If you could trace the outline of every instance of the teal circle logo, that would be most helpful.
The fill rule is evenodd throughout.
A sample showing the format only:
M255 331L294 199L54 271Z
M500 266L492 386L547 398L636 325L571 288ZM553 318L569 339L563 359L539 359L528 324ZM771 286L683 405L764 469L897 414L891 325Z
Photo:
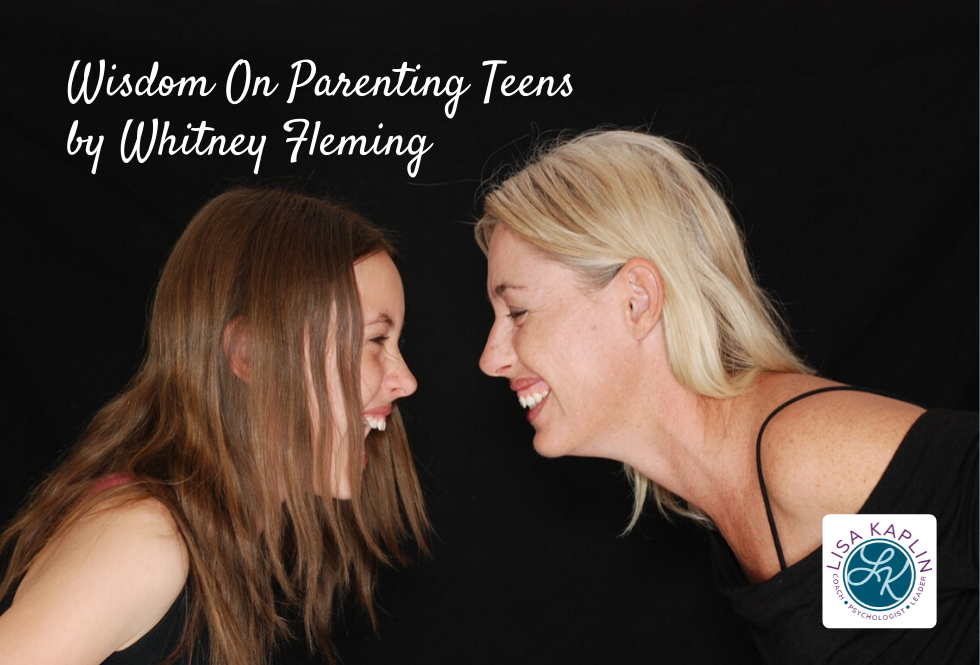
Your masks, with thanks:
M864 542L853 549L844 563L844 581L847 592L855 602L866 609L874 611L886 611L901 605L909 596L914 586L915 578L914 563L909 553L894 541L886 539L873 539Z

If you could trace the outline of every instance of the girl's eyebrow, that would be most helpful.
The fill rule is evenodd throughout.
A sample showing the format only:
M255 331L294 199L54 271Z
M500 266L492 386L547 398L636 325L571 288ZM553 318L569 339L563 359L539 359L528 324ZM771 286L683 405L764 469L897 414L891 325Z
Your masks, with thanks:
M390 326L394 326L394 323L387 313L381 313L378 317L364 325L368 326L378 324L386 324Z

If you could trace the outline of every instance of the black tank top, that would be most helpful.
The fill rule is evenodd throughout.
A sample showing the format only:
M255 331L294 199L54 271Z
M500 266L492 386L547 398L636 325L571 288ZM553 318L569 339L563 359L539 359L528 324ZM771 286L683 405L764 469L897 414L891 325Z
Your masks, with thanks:
M126 648L115 652L103 661L103 665L154 665L163 662L177 647L183 634L186 614L186 601L189 590L185 588L158 623L134 643ZM0 615L7 611L11 606L18 587L16 587L0 601ZM193 663L204 663L207 659L201 660L201 654L206 650L203 644L199 644Z
M767 663L892 663L977 663L980 655L980 597L978 593L978 554L980 550L980 482L978 478L978 414L936 409L927 411L912 425L859 513L932 514L937 518L937 623L933 629L826 629L822 623L821 578L821 548L788 567L780 555L781 571L766 581L750 584L731 549L717 531L707 531L716 586L731 601L735 612L749 623L754 640ZM780 552L778 533L766 500L775 548ZM796 397L775 410L766 421L788 405L824 389ZM861 390L837 385L830 390ZM760 486L765 486L760 464Z

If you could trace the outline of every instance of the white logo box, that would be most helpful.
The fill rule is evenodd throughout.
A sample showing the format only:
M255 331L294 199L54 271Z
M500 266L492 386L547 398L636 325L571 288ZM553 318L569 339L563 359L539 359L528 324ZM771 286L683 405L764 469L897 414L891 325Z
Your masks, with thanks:
M937 571L936 521L934 516L925 514L871 514L867 515L826 515L823 521L822 569L821 580L823 608L823 624L828 628L932 628L936 624Z

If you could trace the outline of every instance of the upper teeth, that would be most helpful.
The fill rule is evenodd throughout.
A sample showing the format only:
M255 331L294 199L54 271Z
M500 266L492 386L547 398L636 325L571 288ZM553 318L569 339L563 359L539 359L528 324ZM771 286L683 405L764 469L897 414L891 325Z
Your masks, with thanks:
M364 419L364 423L368 425L372 429L383 431L385 431L386 425L386 420L385 416L373 417L375 416L365 415Z
M545 390L540 393L535 393L525 396L518 396L520 404L525 408L533 408L538 404L549 394L550 390Z

